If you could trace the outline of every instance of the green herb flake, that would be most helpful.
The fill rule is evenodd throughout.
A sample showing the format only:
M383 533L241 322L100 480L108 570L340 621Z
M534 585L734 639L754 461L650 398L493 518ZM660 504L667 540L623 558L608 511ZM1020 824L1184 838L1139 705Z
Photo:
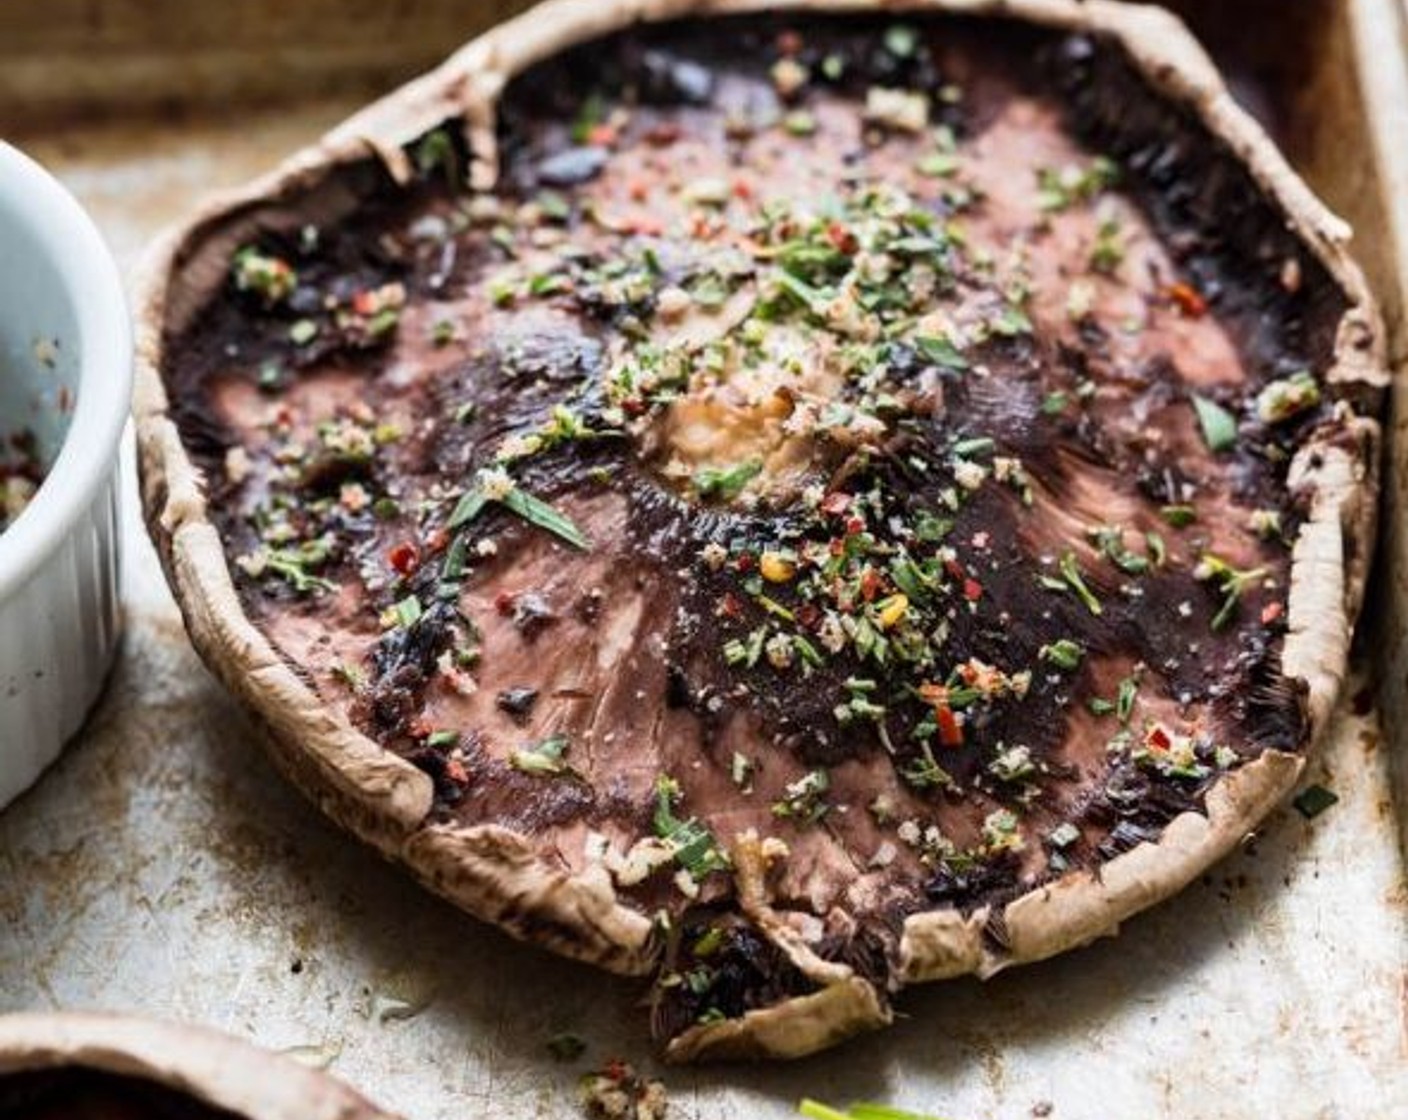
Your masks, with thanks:
M932 335L917 335L912 340L915 347L923 358L940 368L956 372L966 371L969 367L968 361L958 350L950 340L942 336Z
M516 751L510 756L510 763L516 769L527 774L539 776L559 776L574 774L565 759L571 743L566 735L554 734L532 745Z
M303 346L313 341L319 333L319 325L314 321L307 318L297 320L291 325L288 332L288 336L291 342L298 346Z
M673 809L682 796L679 784L671 777L662 775L656 781L656 805L653 820L655 834L672 847L676 862L698 882L712 872L728 870L731 866L731 861L725 852L720 848L711 832L695 818L680 820Z
M1041 647L1038 655L1041 659L1067 671L1076 669L1084 658L1085 649L1077 642L1064 638Z
M733 500L762 469L763 464L759 459L724 468L704 467L695 472L692 482L700 497L729 501Z
M413 594L396 603L392 609L397 625L403 628L409 628L415 625L421 618L423 614L423 607L418 597Z
M585 1041L579 1036L570 1032L564 1032L547 1039L546 1048L550 1056L556 1061L565 1063L575 1061L585 1053L587 1047Z
M1192 394L1191 399L1196 411L1204 440L1210 450L1218 454L1231 450L1237 445L1237 422L1233 415L1215 401L1198 394Z
M1048 416L1055 416L1061 414L1066 408L1069 401L1069 393L1059 390L1047 394L1041 406L1042 414Z
M552 533L569 544L585 552L590 546L590 539L569 519L551 505L516 487L501 499L504 506L525 520Z
M1137 677L1131 676L1123 679L1119 682L1115 711L1121 724L1128 724L1132 716L1137 697L1139 686L1139 681Z
M1312 784L1299 793L1293 800L1294 807L1307 820L1313 819L1338 802L1340 798L1333 792L1320 784Z
M920 158L914 168L923 176L931 178L946 178L955 174L960 166L960 160L955 154L948 152L934 152Z
M1066 550L1060 560L1060 572L1065 585L1072 591L1092 615L1099 616L1103 613L1103 608L1099 600L1086 583L1074 551Z
M896 58L907 59L914 57L919 43L919 35L915 27L905 24L894 24L885 31L883 40L885 49Z
M1188 505L1167 505L1160 508L1160 517L1171 527L1177 529L1185 528L1197 521L1197 513L1195 507Z
M830 779L826 770L818 768L811 771L786 786L783 799L771 805L773 814L780 818L789 818L804 824L812 824L820 820L831 808L824 798L830 787Z

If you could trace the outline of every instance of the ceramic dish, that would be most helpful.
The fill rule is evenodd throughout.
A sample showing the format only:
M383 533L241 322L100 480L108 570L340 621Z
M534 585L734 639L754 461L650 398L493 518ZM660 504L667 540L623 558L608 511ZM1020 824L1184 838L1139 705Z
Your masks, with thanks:
M156 1021L105 1014L24 1014L0 1017L0 1117L4 1120L97 1120L135 1120L139 1117L163 1117L178 1120L394 1120L333 1078L215 1032Z
M131 336L120 276L92 221L54 178L14 148L0 142L0 436L24 430L33 432L46 479L27 507L0 536L0 807L30 785L80 726L99 693L112 659L119 631L116 461L131 392Z

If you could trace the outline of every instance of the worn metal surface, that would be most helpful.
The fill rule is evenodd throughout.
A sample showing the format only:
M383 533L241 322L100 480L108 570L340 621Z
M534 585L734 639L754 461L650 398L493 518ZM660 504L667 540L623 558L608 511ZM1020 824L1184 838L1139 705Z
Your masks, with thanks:
M247 720L192 654L138 520L128 455L128 639L108 696L86 732L39 786L0 817L0 1010L77 1006L135 1010L202 1022L324 1064L380 1102L415 1119L576 1116L575 1074L612 1054L649 1063L638 987L517 944L452 910L331 827L271 769ZM838 1102L874 1097L964 1120L1051 1115L1059 1120L1383 1117L1408 1114L1408 898L1393 777L1403 771L1358 680L1312 773L1342 800L1310 823L1287 807L1274 814L1257 839L1180 897L1131 923L1119 938L987 982L961 981L907 993L898 1026L797 1066L665 1071L678 1116L700 1120L788 1117L801 1094ZM85 198L129 268L152 232L211 187L243 180L338 118L350 105L331 103L226 122L68 132L29 143ZM1385 196L1350 198L1359 167L1340 171L1319 147L1300 153L1325 188L1377 222ZM590 1045L583 1063L557 1065L543 1046L559 1030L576 1030ZM1363 660L1373 668L1385 629L1375 626Z

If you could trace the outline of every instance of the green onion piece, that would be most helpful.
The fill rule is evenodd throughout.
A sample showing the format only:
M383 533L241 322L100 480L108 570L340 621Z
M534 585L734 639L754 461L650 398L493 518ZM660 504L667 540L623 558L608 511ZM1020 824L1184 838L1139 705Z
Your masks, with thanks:
M1139 686L1138 678L1133 677L1125 677L1119 684L1116 706L1116 712L1121 724L1127 724L1131 718Z
M1060 562L1060 571L1065 582L1081 601L1092 615L1099 616L1103 613L1103 607L1098 599L1086 584L1074 552L1067 550L1062 556Z
M510 759L511 765L522 772L530 774L555 776L573 773L564 759L571 743L566 735L558 734L548 737L531 746L514 752Z
M1078 643L1069 639L1060 639L1052 643L1042 646L1039 652L1040 658L1066 670L1072 670L1078 667L1084 655L1084 648Z
M1209 449L1215 453L1220 453L1228 451L1235 447L1237 439L1237 423L1233 415L1215 401L1194 393L1191 398L1195 408L1205 441Z
M723 501L730 501L738 495L751 480L761 472L763 465L759 459L746 462L723 468L705 467L695 472L692 481L700 496L706 498L717 498Z
M501 499L505 506L520 517L556 535L578 549L587 550L591 542L573 522L550 505L516 487Z

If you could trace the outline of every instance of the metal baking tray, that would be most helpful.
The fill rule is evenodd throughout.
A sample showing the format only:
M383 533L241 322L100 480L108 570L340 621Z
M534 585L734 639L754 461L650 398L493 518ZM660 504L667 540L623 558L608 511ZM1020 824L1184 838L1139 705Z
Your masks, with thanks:
M330 826L272 770L252 726L192 653L139 522L128 454L127 642L107 699L63 761L0 819L0 1008L106 1007L203 1022L331 1068L383 1104L418 1120L476 1116L575 1118L577 1074L616 1055L652 1068L638 986L523 946L457 912ZM1408 704L1408 445L1397 401L1382 548L1354 675L1333 734L1309 773L1340 800L1311 822L1286 806L1207 878L1096 946L986 981L960 980L906 993L896 1027L799 1065L663 1070L677 1116L696 1120L781 1120L804 1094L837 1103L874 1098L960 1120L1053 1116L1059 1120L1386 1117L1408 1114L1408 725L1392 717ZM248 179L513 4L420 0L396 4L240 1L211 24L204 4L57 1L0 8L0 132L54 166L90 207L129 269L152 234L211 188ZM1238 95L1266 122L1313 185L1357 228L1356 244L1387 311L1399 360L1408 350L1403 311L1408 275L1408 85L1401 0L1189 0L1180 7L1223 65ZM544 1044L559 1031L575 1031L589 1044L582 1062L557 1064Z

